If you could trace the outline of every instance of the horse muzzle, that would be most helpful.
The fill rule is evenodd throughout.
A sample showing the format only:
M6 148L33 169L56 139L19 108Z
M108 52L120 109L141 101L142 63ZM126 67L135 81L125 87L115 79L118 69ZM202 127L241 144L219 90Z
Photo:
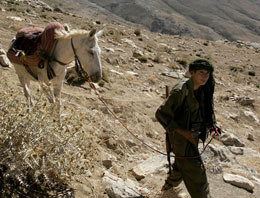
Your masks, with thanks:
M95 83L99 82L102 78L102 73L100 72L98 72L90 76L91 81Z

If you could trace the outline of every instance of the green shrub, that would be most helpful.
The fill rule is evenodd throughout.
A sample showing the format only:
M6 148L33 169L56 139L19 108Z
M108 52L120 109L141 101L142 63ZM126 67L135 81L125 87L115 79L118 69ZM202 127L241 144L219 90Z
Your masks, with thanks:
M11 7L6 9L8 10L6 11L11 11L18 12L18 9L15 7Z
M205 46L209 46L209 41L206 41L202 44Z
M255 74L256 76L255 71L250 71L249 70L248 75L253 76L255 76Z
M148 60L147 56L141 56L137 57L138 60L143 63L147 63L148 61Z
M46 14L41 14L40 16L41 18L45 18L46 20L47 16Z
M111 29L108 31L108 35L111 35L113 39L114 40L118 42L120 42L122 37L122 35L123 35L125 34L121 31L115 29Z
M244 70L245 69L235 66L231 66L230 69L232 72L243 72Z
M54 11L57 12L63 13L63 10L61 8L57 7L56 8L55 6Z
M172 48L166 46L165 45L164 50L166 53L171 54L172 50Z
M104 70L102 70L102 80L103 80L107 83L109 83L109 78L107 72Z
M83 85L86 81L84 79L73 73L70 73L68 72L65 77L66 80L69 85L78 86Z
M188 64L187 60L183 59L178 59L180 60L175 61L181 65L185 68L186 68Z
M140 36L141 35L141 31L138 27L138 29L135 29L134 33L136 36Z
M5 1L9 4L15 4L16 0L7 0Z
M162 63L163 62L161 57L162 56L158 55L153 59L153 62L158 63Z
M66 81L69 85L78 86L85 84L86 82L81 76L77 76L79 75L75 72L67 72L66 76L65 77ZM101 84L108 83L109 83L109 78L106 71L102 70L102 80L105 82L101 82Z

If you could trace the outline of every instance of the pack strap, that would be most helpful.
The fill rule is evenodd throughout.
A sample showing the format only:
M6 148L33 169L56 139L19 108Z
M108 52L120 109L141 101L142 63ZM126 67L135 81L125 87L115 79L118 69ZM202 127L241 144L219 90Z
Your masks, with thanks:
M52 78L56 77L55 71L54 71L52 66L51 63L52 62L56 62L60 64L61 65L65 66L70 63L65 63L61 61L54 57L54 52L56 48L57 44L57 39L54 43L54 45L52 49L50 54L52 55L49 55L49 53L43 50L41 52L42 60L39 62L38 67L40 68L44 68L44 63L46 60L47 64L47 75L49 80L54 79Z

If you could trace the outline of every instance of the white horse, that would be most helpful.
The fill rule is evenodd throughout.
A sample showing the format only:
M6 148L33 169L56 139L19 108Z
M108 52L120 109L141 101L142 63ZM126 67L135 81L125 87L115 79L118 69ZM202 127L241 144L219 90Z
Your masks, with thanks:
M55 98L58 98L59 111L61 106L61 90L63 86L63 81L65 77L67 65L73 61L78 62L80 69L85 72L90 79L94 82L98 82L102 77L102 68L100 56L101 54L101 50L98 44L98 37L102 34L102 30L96 33L96 29L89 32L82 30L73 30L69 32L62 30L55 30L55 38L57 39L57 43L55 48L53 52L53 56L55 60L50 62L51 67L52 67L55 74L54 78L50 80L47 75L47 63L44 64L44 68L30 67L31 73L37 76L39 83L47 85L47 89L42 86L44 91L47 93L48 98L51 103L55 103ZM28 71L23 65L14 64L15 69L21 84L24 90L24 94L27 100L29 108L33 103L29 88L31 80L36 80ZM53 89L50 88L52 83Z

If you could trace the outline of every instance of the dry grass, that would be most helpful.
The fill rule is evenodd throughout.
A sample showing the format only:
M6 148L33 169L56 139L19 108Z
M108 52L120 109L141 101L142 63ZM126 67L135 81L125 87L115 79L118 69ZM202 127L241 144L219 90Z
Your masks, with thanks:
M125 34L121 31L117 29L112 28L107 31L111 38L112 39L117 42L120 43L123 35Z
M163 63L162 55L161 54L157 54L153 60L153 62L158 63Z
M22 91L10 88L7 83L7 79L1 77L0 84L0 155L0 197L58 197L73 197L73 190L68 187L66 183L74 176L82 174L92 170L94 166L98 166L99 156L99 151L96 138L92 131L85 131L82 122L86 115L78 112L72 107L65 108L66 114L62 118L60 123L53 112L53 105L46 102L46 98L41 96L37 99L37 103L28 114L27 105L20 102L24 100Z

